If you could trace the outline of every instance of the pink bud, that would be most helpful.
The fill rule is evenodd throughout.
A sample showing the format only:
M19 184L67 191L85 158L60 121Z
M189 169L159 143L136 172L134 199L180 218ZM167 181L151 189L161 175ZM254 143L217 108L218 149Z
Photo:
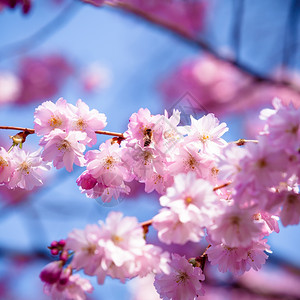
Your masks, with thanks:
M53 241L50 246L51 247L56 248L58 246L58 242L57 241Z
M66 242L64 241L66 240L60 240L58 243L59 246L64 247Z
M91 189L96 185L97 181L91 174L86 171L80 175L76 181L77 185L82 187L83 189L87 190Z
M52 284L58 281L60 277L62 271L62 267L63 265L62 261L55 261L46 265L43 269L40 274L40 279L45 282L48 283Z
M60 251L56 248L52 249L51 250L51 254L53 255L57 255L59 252Z

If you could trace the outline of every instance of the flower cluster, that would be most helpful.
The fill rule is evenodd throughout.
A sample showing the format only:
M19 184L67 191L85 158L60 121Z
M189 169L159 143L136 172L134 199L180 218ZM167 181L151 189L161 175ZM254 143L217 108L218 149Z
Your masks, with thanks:
M169 254L158 247L150 244L146 244L144 237L144 232L142 228L134 217L123 217L122 213L115 212L111 212L108 216L105 223L99 220L99 225L87 225L84 230L75 229L69 235L65 242L53 242L50 247L52 254L59 254L60 260L48 264L45 269L41 272L40 277L45 283L46 292L51 294L54 299L69 299L63 294L68 292L79 293L83 293L83 291L91 291L89 283L72 274L72 270L83 270L85 274L92 276L97 276L98 284L103 284L106 276L117 278L123 282L127 279L139 276L145 276L150 273L168 272ZM72 257L71 261L67 267L62 269L70 255ZM69 285L75 285L76 289L69 289ZM86 299L82 296L75 299ZM60 291L61 295L57 295Z
M51 160L56 168L66 167L71 172L74 164L87 167L77 180L80 190L91 198L101 197L102 201L108 202L130 192L129 183L134 180L145 184L145 190L148 194L154 190L160 194L161 211L143 226L133 217L125 217L120 213L111 211L105 223L100 221L98 225L89 225L83 230L72 230L65 243L51 245L51 253L59 256L59 261L50 265L40 275L45 284L45 291L55 299L67 299L73 292L81 299L85 299L84 292L91 292L91 287L88 282L72 274L72 270L83 270L86 275L97 276L99 284L103 283L106 276L117 278L122 282L133 277L156 273L155 286L162 299L195 299L204 293L201 283L204 279L203 267L175 254L171 257L160 248L144 241L148 226L153 225L160 241L166 244L183 244L205 240L210 244L204 254L196 257L209 260L212 265L217 265L220 272L231 272L238 276L251 269L259 270L268 257L266 252L271 252L266 239L272 232L279 232L279 218L284 226L300 223L300 201L299 186L300 164L300 109L284 106L278 98L273 101L274 108L261 111L264 128L257 136L257 140L228 143L222 137L228 129L225 123L221 123L212 113L196 119L191 115L191 125L180 126L180 112L175 109L170 117L166 111L163 115L152 115L150 111L142 108L130 117L127 132L100 145L98 149L84 152L86 147L96 144L96 132L106 125L105 115L90 109L79 99L75 107L61 98L55 103L46 101L35 110L35 132L42 137L40 143L44 150L29 154L16 146L10 151L0 148L0 183L11 187L31 188L42 183L43 172L49 169ZM14 143L18 145L16 137Z
M94 145L97 141L95 130L102 130L106 125L106 116L94 109L90 111L88 106L82 100L78 99L76 106L69 103L61 97L55 104L50 101L46 101L35 110L34 117L34 126L36 134L42 137L39 144L44 148L42 155L43 160L48 161L53 161L53 166L59 169L65 166L68 172L73 171L73 164L80 166L85 165L84 153L86 145L90 146Z
M41 156L41 149L31 153L17 147L13 147L11 151L7 151L2 147L0 147L0 184L5 184L8 188L13 189L17 187L24 189L31 190L36 186L42 186L44 183L44 178L51 167L48 162L44 162Z

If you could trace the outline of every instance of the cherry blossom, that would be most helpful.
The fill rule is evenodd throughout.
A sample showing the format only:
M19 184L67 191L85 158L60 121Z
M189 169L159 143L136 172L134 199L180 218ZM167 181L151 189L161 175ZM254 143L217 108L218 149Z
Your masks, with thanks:
M43 137L40 141L40 145L44 147L42 154L42 158L46 161L53 161L53 165L58 169L65 167L67 171L71 172L73 169L73 165L74 163L79 166L83 166L85 163L83 152L85 151L85 146L78 141L84 141L86 138L86 133L77 131L71 131L68 133L59 129L54 129L47 135Z
M88 146L94 145L97 141L95 130L101 130L107 125L106 118L105 114L98 112L95 108L90 111L88 105L80 99L76 102L76 106L69 106L73 113L73 115L70 119L70 130L86 132L87 136L87 140L86 141Z
M218 154L221 148L227 144L225 140L220 137L229 130L225 122L220 124L218 119L214 116L215 115L211 113L204 116L198 120L191 116L191 125L184 126L180 128L181 133L189 135L185 142L195 142L203 152L210 154L210 153L214 154Z
M201 281L204 281L205 277L202 271L199 267L194 267L189 263L185 257L182 257L177 254L172 254L172 259L170 263L170 270L168 274L162 273L155 276L154 285L161 298L165 300L169 299L176 300L192 300L204 295L204 291L202 287Z
M67 283L60 283L59 281L53 284L46 283L44 287L44 290L45 294L49 295L53 298L51 299L60 300L72 299L77 300L83 300L87 299L85 293L90 293L93 291L93 287L87 279L83 278L76 274L77 275L71 275L66 282Z
M19 187L24 189L31 190L36 186L40 186L44 184L44 180L46 176L47 172L50 168L49 163L43 161L41 155L41 149L31 153L18 148L19 147L14 147L10 154L13 159L12 164L14 168L14 171L8 183L8 187L11 188Z

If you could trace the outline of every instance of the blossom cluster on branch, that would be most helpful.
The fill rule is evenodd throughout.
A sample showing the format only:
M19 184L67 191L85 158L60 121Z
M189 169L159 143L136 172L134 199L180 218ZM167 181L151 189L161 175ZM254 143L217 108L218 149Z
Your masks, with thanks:
M129 182L135 180L145 184L145 192L157 191L160 195L161 210L149 221L139 224L135 217L125 217L119 212L111 212L105 222L99 221L99 225L87 225L84 230L74 229L65 241L53 242L50 247L52 255L58 255L58 260L46 266L40 276L45 283L45 292L55 299L85 299L85 292L92 292L91 284L73 273L79 270L90 276L96 276L99 284L103 284L106 276L117 278L122 282L137 276L144 276L150 273L156 274L154 285L162 299L194 299L204 294L202 283L205 279L204 263L207 259L212 265L217 265L220 272L231 272L238 276L251 269L258 270L265 262L271 249L267 244L267 237L273 232L279 232L278 219L285 226L300 223L299 177L300 173L300 109L283 105L277 97L273 101L274 109L264 109L259 117L264 121L264 128L255 141L226 142L222 137L228 129L226 123L221 123L212 113L196 119L191 115L191 125L180 126L180 112L176 109L170 117L167 112L153 116L148 109L142 108L130 117L127 131L101 144L98 150L90 150L84 153L86 146L94 146L97 141L96 136L106 125L106 116L96 110L92 110L80 99L75 106L61 98L55 103L47 100L37 108L34 115L34 130L27 129L13 137L13 147L8 151L0 148L0 182L11 188L19 187L30 189L34 186L43 184L43 176L52 163L57 170L64 167L71 172L74 164L86 168L77 180L80 190L90 198L101 198L104 203L130 193ZM199 242L205 239L209 245L204 253L195 253L195 258L188 258L166 252L160 247L147 243L145 238L150 224L154 227L161 242L167 244L184 244L190 241ZM29 154L19 147L24 143L27 135L34 132L41 137L40 143L41 149Z

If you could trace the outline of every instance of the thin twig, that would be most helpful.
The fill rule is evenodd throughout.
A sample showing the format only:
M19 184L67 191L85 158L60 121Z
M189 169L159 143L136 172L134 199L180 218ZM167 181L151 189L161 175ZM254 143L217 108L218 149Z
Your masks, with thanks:
M247 143L256 143L257 145L258 141L259 140L253 140L243 139L239 139L239 140L231 142L232 143L236 144L238 146L242 146L246 144Z
M219 189L226 187L231 184L231 182L227 182L223 184L214 188L213 187L213 191L217 191Z
M35 132L35 130L33 129L20 127L10 126L0 126L0 129L4 129L15 130L25 131L29 133L27 134L34 134ZM106 131L98 130L94 132L97 134L101 134L106 135L115 136L119 137L124 138L124 135L121 133L112 132L108 131Z
M257 82L262 82L274 85L282 86L287 87L299 93L300 91L300 86L297 86L287 80L277 78L273 78L264 76L256 70L248 65L242 62L230 57L226 57L221 54L205 41L197 37L197 38L191 35L179 26L180 24L169 23L169 22L158 18L130 4L122 2L118 2L114 3L108 1L104 1L104 5L119 9L133 14L158 26L161 28L166 29L174 33L190 44L193 44L200 48L204 51L211 54L216 58L220 60L228 63L236 67L241 71L249 75Z

